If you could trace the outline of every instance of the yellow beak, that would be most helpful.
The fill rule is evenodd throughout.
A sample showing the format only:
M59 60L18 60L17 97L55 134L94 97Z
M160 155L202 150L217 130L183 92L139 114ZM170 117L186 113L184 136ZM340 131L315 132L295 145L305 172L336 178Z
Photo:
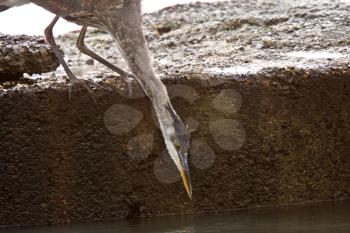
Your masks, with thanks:
M185 170L183 169L180 170L181 177L187 193L191 200L192 200L192 191L191 184L189 178L189 172L185 172Z

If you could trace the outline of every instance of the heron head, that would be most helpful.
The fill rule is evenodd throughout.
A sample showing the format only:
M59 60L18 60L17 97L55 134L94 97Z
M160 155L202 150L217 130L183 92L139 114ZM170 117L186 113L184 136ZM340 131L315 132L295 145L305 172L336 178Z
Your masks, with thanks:
M172 127L166 129L168 137L165 141L168 151L171 157L175 163L180 174L184 185L187 192L190 198L192 198L192 188L191 184L190 177L188 162L188 151L190 147L189 140L190 136L189 134L188 127L182 122L180 118L170 106L169 111L172 118Z

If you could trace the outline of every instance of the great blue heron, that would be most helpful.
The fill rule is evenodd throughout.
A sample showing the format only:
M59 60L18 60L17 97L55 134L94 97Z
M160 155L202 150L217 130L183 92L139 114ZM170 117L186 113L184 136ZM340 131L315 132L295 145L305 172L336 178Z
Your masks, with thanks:
M29 0L0 0L0 11L16 6L26 4L31 2L57 14L45 31L46 39L66 71L67 75L72 82L79 82L89 90L89 86L83 81L75 77L64 60L54 39L52 31L54 26L60 17L82 26L81 32L77 41L77 47L83 53L95 59L113 70L125 78L130 78L129 74L116 66L110 63L87 48L84 43L87 27L95 27L103 30L110 34L115 40L124 58L127 62L135 78L139 83L151 101L156 112L165 143L168 151L171 157L178 169L189 197L192 198L192 190L187 159L187 153L189 149L189 134L187 128L173 108L168 96L166 88L159 78L154 72L142 28L141 4L140 0Z

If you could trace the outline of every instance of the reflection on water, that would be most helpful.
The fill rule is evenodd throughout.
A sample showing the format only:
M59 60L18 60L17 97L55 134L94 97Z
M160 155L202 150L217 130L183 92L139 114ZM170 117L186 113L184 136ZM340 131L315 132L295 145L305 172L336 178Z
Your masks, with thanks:
M225 233L229 232L242 233L350 233L350 201L345 202L331 203L326 203L309 206L286 207L280 208L267 208L237 211L217 214L202 214L183 216L178 216L144 219L138 220L133 222L121 221L117 222L80 224L74 224L62 226L4 229L0 230L0 233L101 233L203 233Z

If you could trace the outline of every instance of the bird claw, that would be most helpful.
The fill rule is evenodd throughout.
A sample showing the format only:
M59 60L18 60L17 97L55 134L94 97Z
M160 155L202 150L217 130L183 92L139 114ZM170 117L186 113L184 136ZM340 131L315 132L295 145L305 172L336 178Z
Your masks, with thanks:
M128 97L131 98L132 98L133 94L133 88L132 90L133 82L135 79L133 75L129 74L126 75L122 76L121 76L127 85L128 87Z
M129 98L132 98L133 94L133 86L132 88L134 79L133 78L129 78L128 83L127 81L128 89L128 94Z
M90 96L90 97L95 104L97 103L96 99L95 99L93 91L91 87L97 88L101 87L96 83L94 82L89 80L75 79L73 80L71 80L68 86L68 94L69 100L71 100L71 96L72 90L73 85L78 84L82 86L86 89Z

